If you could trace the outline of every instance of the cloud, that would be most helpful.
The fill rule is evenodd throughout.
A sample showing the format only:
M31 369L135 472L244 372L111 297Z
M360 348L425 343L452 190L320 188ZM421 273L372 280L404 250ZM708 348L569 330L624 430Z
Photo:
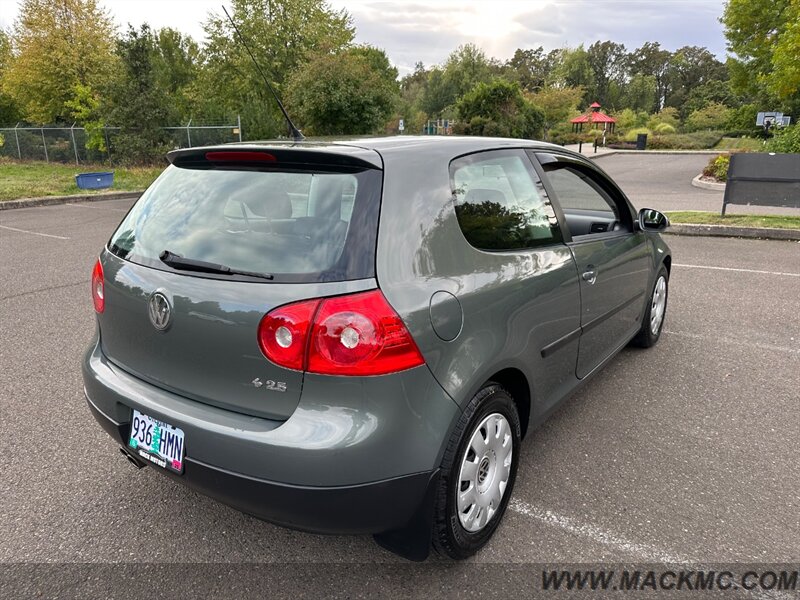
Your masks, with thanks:
M510 58L516 49L542 46L547 50L565 46L590 45L596 41L610 40L623 43L630 51L649 41L661 43L662 47L672 50L688 45L706 46L720 58L724 57L725 43L719 18L723 9L724 0L664 0L660 1L608 0L601 2L585 0L546 0L475 2L444 0L429 3L370 0L330 0L333 7L346 9L352 16L357 29L356 41L383 47L402 75L412 70L415 62L421 60L428 66L442 63L458 45L474 42L488 54L502 60Z
M686 45L706 46L721 59L725 55L725 43L722 27L718 20L723 10L724 0L475 0L432 0L428 2L391 0L328 0L334 9L344 8L351 14L357 30L356 41L383 48L402 75L412 71L415 63L420 60L427 66L442 63L460 44L475 43L490 56L503 60L510 58L516 49L542 46L547 50L566 46L589 45L596 41L610 40L622 43L631 51L648 41L659 42L666 49L673 50ZM202 25L210 11L221 14L220 5L230 0L100 0L119 24L148 22L155 27L171 26L200 40L203 36ZM16 17L18 6L10 0L1 0L7 5L0 18L0 26L9 27Z

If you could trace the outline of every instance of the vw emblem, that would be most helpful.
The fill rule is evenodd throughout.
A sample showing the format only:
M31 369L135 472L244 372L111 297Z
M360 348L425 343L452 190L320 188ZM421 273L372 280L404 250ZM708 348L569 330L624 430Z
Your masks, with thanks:
M157 330L162 331L167 329L171 321L171 307L165 295L160 292L156 292L150 296L148 304L148 310L150 321Z

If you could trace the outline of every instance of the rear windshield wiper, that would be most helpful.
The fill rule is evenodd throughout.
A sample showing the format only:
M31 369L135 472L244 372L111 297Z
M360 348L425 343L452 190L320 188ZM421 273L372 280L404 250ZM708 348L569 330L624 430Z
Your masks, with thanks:
M163 250L159 256L160 260L169 266L179 270L230 275L239 275L270 280L274 279L273 274L246 271L233 269L225 265L218 264L194 259L185 258L168 250Z

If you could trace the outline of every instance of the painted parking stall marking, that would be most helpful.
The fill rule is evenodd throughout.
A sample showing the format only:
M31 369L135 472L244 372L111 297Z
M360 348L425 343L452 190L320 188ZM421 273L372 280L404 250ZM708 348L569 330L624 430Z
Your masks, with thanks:
M8 226L0 225L0 229L4 229L12 231L45 237L63 240L68 240L71 238L67 237L33 231L16 228Z
M713 270L736 272L759 274L764 274L780 276L796 277L800 277L800 273L794 273L774 271L749 269L728 267L724 267L703 265L675 264L674 267L685 268L689 268Z

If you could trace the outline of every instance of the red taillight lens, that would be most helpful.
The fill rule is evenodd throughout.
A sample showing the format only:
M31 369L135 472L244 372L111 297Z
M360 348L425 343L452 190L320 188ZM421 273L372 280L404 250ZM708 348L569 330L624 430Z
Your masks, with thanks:
M270 360L276 364L294 370L303 370L305 365L305 357L309 333L314 315L320 302L319 299L283 306L269 313L261 320L258 331L258 340L262 353Z
M424 360L406 327L378 289L373 291L283 306L269 313L262 319L259 329L259 344L266 357L280 366L319 374L349 376L363 375L367 376L391 373L422 365Z
M424 364L424 360L406 327L379 290L367 292L324 300L315 318L310 343L307 370L313 373L336 375L377 375L400 371Z
M104 309L104 276L102 266L99 258L94 267L92 274L91 282L92 296L94 307L97 313L103 313Z

